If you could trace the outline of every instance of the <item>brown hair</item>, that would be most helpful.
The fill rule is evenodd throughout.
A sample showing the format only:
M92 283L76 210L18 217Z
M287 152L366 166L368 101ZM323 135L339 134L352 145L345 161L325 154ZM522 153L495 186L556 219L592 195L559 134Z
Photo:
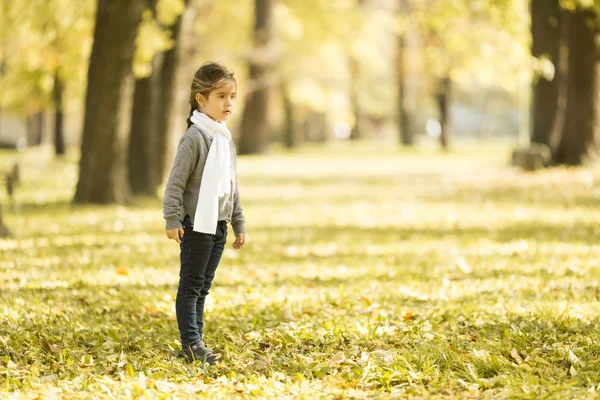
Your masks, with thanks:
M187 121L188 125L188 129L192 124L191 117L195 109L197 111L199 106L195 96L199 93L206 97L208 97L211 92L221 87L230 82L237 83L234 77L234 73L229 71L226 67L215 62L209 62L202 65L196 72L192 81L189 101L190 105L190 116Z

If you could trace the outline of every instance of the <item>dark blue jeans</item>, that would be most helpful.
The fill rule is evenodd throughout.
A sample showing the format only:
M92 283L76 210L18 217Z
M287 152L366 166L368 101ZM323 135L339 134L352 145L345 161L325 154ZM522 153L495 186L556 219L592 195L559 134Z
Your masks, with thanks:
M182 222L184 233L180 247L180 277L176 301L176 312L182 345L190 344L202 338L204 305L225 246L227 234L227 223L219 220L216 235L201 233L193 231L192 222L188 215Z

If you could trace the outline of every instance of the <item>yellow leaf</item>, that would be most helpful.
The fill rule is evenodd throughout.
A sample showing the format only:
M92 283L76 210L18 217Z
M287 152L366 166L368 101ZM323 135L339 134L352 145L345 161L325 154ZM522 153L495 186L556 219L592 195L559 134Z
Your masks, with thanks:
M62 348L60 346L51 344L48 344L49 349L54 353L57 354L61 352L62 350Z
M128 270L124 267L121 267L116 270L116 272L117 274L125 276L129 275L129 274Z
M335 367L339 365L345 361L346 359L344 352L339 352L331 359L330 363L330 367Z
M258 371L263 371L268 369L268 367L267 363L263 360L258 360L254 365L254 369Z
M289 321L295 321L296 319L292 312L288 309L287 309L283 311L283 318Z

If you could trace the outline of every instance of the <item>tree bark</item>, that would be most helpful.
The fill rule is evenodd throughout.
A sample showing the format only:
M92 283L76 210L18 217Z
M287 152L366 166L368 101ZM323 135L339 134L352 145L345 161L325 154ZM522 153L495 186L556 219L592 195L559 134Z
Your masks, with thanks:
M399 110L398 114L399 118L400 138L400 143L405 146L412 146L414 143L414 133L412 127L412 116L414 112L414 105L410 98L409 90L407 90L407 77L408 73L406 63L407 39L407 33L406 32L398 36L397 41L397 50L396 67L398 91L398 106Z
M560 73L561 68L560 64L560 11L559 0L531 0L531 29L532 39L531 52L534 57L547 57L554 65L555 72L553 80L548 80L542 74L534 85L533 92L533 108L532 112L533 122L533 128L531 138L532 142L546 145L550 145L550 139L558 110Z
M296 127L295 122L294 105L290 98L288 86L286 83L281 83L281 94L283 102L285 120L284 125L284 144L286 148L292 149L298 147L300 141L298 136Z
M54 89L53 91L55 107L55 116L54 139L55 153L57 156L61 156L65 154L65 145L63 124L64 116L63 104L64 84L57 69L55 73Z
M153 61L152 72L149 77L136 79L135 83L128 156L128 164L129 182L132 194L137 195L155 196L157 184L155 165L158 161L155 156L159 145L158 137L159 133L159 114L166 112L160 108L160 89L163 55L157 54Z
M316 142L323 143L327 141L327 121L325 112L308 109L306 113L306 118L304 122L304 137L307 142Z
M358 99L360 90L360 65L358 61L354 56L350 55L349 58L350 82L350 100L355 122L351 130L350 137L351 140L355 140L367 137L368 133L366 127L368 125L366 122L367 117L363 111Z
M176 95L178 87L179 76L183 72L180 67L183 57L184 46L183 41L186 36L184 30L190 28L183 25L186 14L195 11L197 1L186 0L184 12L178 17L172 28L171 38L174 43L173 47L165 52L163 57L162 68L160 79L160 93L159 97L160 103L159 109L157 126L158 126L157 145L155 151L156 160L153 164L154 180L157 186L161 184L164 178L167 166L167 157L169 150L169 140L174 127L174 117L176 114Z
M447 150L450 145L452 129L451 124L451 96L452 82L450 77L446 75L446 77L439 79L439 85L437 97L440 115L441 133L440 138L440 142L442 149Z
M11 233L4 223L3 220L2 207L0 204L0 237L6 238L11 236Z
M567 14L568 24L566 40L569 48L567 94L564 126L558 147L552 156L554 164L580 165L590 158L597 156L598 146L597 134L598 130L598 108L599 104L598 91L600 87L598 80L600 76L598 58L598 49L596 40L598 35L597 22L597 15L592 11L578 7L575 12Z
M157 153L159 128L157 125L159 121L159 115L165 112L160 107L160 90L163 56L162 54L156 54L152 61L152 70L149 76L142 78L136 79L134 91L128 154L128 169L129 183L132 194L137 195L156 196L155 166L157 162L155 157ZM157 0L150 0L148 5L155 18Z
M28 132L27 145L30 147L37 146L41 145L44 129L45 120L43 110L35 113L28 116L27 127Z
M126 203L129 199L126 156L128 133L130 128L133 85L132 62L135 46L135 40L144 5L144 0L98 0L95 31L88 76L79 178L74 199L75 203Z
M253 88L246 98L241 127L240 142L238 148L239 154L252 154L261 153L266 150L269 129L267 112L269 95L268 78L272 71L272 67L265 57L257 57L250 60L249 73L249 78ZM254 37L255 49L259 52L265 52L271 42L273 35L273 0L255 0L255 18Z

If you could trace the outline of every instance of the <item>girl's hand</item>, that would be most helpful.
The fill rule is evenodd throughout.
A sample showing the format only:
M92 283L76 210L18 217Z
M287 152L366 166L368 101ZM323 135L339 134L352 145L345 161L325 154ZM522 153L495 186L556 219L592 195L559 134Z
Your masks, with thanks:
M236 235L236 238L233 244L233 248L236 249L241 249L244 245L246 241L246 234L244 233L240 233Z
M181 228L176 228L166 231L166 234L169 239L173 239L179 243L182 243L181 242L180 238L184 236L184 231L183 227L179 227Z

